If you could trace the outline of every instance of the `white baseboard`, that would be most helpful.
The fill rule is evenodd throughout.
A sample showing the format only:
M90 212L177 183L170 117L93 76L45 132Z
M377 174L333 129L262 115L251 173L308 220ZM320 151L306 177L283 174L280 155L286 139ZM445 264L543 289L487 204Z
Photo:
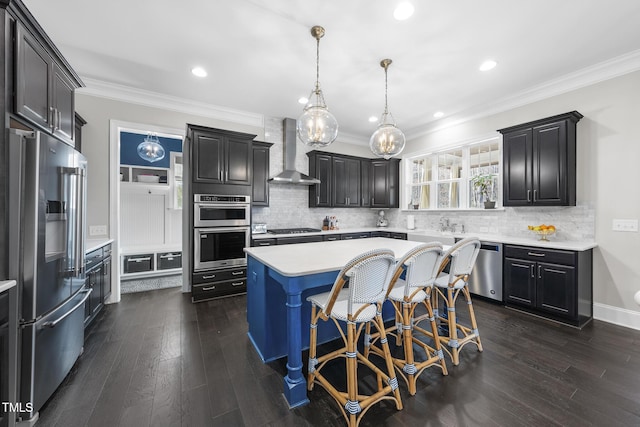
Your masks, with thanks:
M593 317L596 319L626 327L638 330L640 330L640 312L607 305L603 304L595 303L593 305Z

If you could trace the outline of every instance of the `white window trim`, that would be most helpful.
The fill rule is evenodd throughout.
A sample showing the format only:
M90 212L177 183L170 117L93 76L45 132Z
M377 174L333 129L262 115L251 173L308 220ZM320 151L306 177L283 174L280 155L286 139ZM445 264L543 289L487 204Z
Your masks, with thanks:
M452 211L479 211L484 209L480 207L474 208L469 206L469 184L470 150L473 146L495 142L498 142L498 148L500 155L498 161L499 166L498 193L498 199L496 202L496 210L505 210L502 204L503 200L503 173L504 173L502 161L503 140L501 135L493 133L486 136L467 140L462 143L458 143L441 147L437 150L426 150L414 152L407 156L403 156L403 167L404 171L401 175L401 189L400 202L401 210L405 210L409 212ZM411 169L412 161L416 159L431 157L432 167L432 179L437 173L437 158L438 154L452 151L460 148L463 152L462 159L462 172L460 178L448 180L441 180L433 179L429 182L431 187L430 194L430 204L431 208L425 209L414 209L408 208L410 201L408 187L412 186L411 179L412 172ZM437 184L447 182L456 182L457 181L461 182L460 188L461 194L461 206L458 208L437 208Z

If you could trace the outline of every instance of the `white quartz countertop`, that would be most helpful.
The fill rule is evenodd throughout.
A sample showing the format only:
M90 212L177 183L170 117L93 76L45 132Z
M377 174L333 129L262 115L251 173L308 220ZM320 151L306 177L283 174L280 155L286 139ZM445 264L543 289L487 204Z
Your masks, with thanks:
M113 239L105 237L103 238L87 239L85 242L85 252L88 253L100 248L108 244L113 243L114 239Z
M432 237L436 239L476 237L483 242L491 242L553 249L557 249L577 251L585 251L597 247L597 243L593 241L567 241L555 240L553 235L549 237L550 241L540 241L536 234L523 232L523 236L518 237L496 234L485 234L469 232L470 233L444 233L433 230L408 230L408 239L417 238Z
M409 230L400 228L376 227L362 227L360 228L353 228L333 230L328 230L316 232L297 233L287 234L274 234L270 233L252 234L252 239L257 240L257 239L274 238L282 237L303 236L324 235L343 234L365 232L371 232L378 231L383 232L404 233L408 233Z
M285 245L245 248L246 253L285 276L292 277L340 270L350 260L358 255L367 251L379 248L386 248L393 251L397 259L401 258L410 250L422 244L421 242L384 238L372 238L368 239L362 239L316 242L291 245Z
M253 234L252 239L256 240L261 239L285 237L341 234L365 232L385 231L395 233L407 233L409 241L413 237L423 242L425 238L432 237L437 241L441 240L445 244L452 243L447 241L456 238L477 237L484 242L492 242L536 247L554 249L558 249L578 251L584 251L597 247L596 241L565 241L559 240L553 235L549 237L550 241L540 241L536 235L525 231L522 236L518 237L496 234L486 234L469 232L465 233L445 233L435 230L421 230L419 229L409 230L405 228L392 228L362 227L360 228L353 228L297 234Z
M16 281L14 280L3 280L1 281L0 282L0 293L4 292L16 286Z

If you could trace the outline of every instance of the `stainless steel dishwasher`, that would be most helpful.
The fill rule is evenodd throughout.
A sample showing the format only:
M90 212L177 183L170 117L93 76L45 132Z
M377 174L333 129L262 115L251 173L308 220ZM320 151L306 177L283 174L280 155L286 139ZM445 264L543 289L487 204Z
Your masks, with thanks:
M503 302L503 284L502 279L503 271L502 267L503 257L503 247L502 243L498 243L485 241L481 241L481 247L472 273L469 282L469 291L473 294ZM457 237L456 241L461 240Z

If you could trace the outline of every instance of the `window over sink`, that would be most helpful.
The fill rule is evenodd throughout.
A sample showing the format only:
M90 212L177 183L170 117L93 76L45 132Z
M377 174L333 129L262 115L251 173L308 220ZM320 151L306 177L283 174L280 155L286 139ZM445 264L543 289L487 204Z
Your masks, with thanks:
M502 142L499 135L491 138L473 142L457 147L415 156L407 158L405 162L405 187L403 193L403 206L411 210L443 210L484 208L484 202L487 197L473 184L472 179L480 175L486 175L490 183L487 190L488 198L496 202L496 206L502 206L502 193L501 189L502 177Z

